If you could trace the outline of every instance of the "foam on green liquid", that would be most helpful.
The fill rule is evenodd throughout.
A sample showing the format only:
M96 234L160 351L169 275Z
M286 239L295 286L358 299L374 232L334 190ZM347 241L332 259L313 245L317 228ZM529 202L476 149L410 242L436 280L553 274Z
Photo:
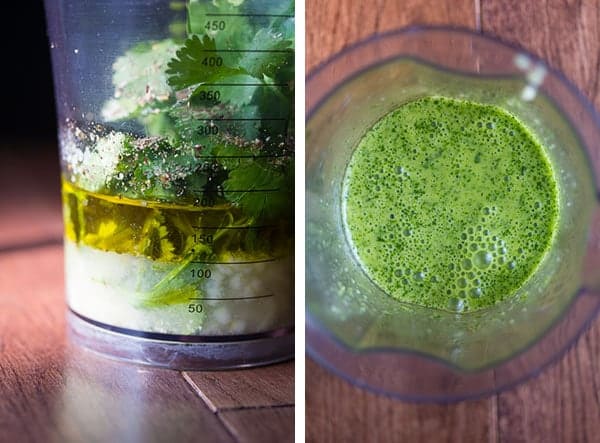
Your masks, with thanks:
M354 251L363 268L373 281L394 298L428 307L460 312L485 308L510 297L530 278L551 246L558 216L558 188L551 165L542 146L520 121L502 108L467 101L438 97L426 97L404 104L385 116L367 131L354 152L347 169L344 186L344 213L347 232Z

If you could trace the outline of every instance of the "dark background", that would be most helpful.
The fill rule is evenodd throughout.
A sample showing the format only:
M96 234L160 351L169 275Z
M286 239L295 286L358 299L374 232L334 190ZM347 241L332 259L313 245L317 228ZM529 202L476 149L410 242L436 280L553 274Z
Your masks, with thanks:
M46 35L44 8L41 0L10 2L3 4L3 22L0 33L2 43L1 47L2 61L0 65L1 79L2 100L0 118L2 141L0 149L16 149L17 144L4 142L13 140L46 141L45 146L56 140L56 127L52 79L48 41Z

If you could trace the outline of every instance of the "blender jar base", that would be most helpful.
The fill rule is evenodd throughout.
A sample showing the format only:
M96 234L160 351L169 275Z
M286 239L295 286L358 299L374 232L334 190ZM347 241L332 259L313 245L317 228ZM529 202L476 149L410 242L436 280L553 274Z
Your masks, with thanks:
M158 334L152 337L140 336L115 330L108 326L101 325L84 318L69 310L67 316L69 327L69 336L72 342L96 353L114 359L140 364L183 370L216 370L260 366L290 360L294 354L294 329L284 329L263 334L255 334L244 337L236 336L229 341L220 340L215 342L215 337L204 337L206 341L201 341L203 337L186 337L188 341L176 340L166 335L164 340L157 338Z

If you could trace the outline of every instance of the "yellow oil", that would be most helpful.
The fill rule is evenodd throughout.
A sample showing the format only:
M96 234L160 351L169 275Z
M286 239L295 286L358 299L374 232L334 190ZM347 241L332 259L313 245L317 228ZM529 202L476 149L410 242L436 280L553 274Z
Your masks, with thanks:
M172 262L188 260L192 257L205 260L231 260L235 257L244 256L250 261L254 258L276 258L290 254L292 231L290 220L282 220L274 224L259 226L250 218L245 217L238 208L228 203L205 206L183 205L136 200L121 197L90 192L77 187L63 178L62 183L65 235L68 240L101 250L147 257L153 260Z

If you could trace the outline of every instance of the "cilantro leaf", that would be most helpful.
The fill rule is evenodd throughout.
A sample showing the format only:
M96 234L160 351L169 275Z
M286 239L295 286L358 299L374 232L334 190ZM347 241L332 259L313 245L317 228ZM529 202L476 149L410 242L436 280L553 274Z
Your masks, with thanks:
M168 84L178 90L191 86L216 80L224 76L237 74L244 72L241 70L223 66L223 59L218 54L216 49L215 40L206 35L201 39L196 35L192 35L176 53L176 57L169 62L166 72L168 76Z
M214 105L220 103L228 103L239 107L248 104L252 101L254 94L260 83L254 77L244 74L236 74L223 76L219 78L219 83L216 85L205 83L195 88L190 97L190 103L198 105ZM217 92L218 98L214 99ZM224 84L227 86L219 86Z
M198 179L206 181L206 177L198 172L198 166L193 147L183 146L173 146L168 140L158 137L150 137L136 140L129 139L123 144L119 157L119 161L107 183L108 194L119 195L130 198L169 201L180 200L178 201L193 200L194 196L193 192L197 187L190 188L187 182L192 178L195 182L195 186L199 185Z
M223 183L225 198L238 206L249 216L256 220L274 220L281 216L288 217L291 213L291 205L290 196L292 188L291 178L287 172L271 165L265 165L255 159L240 163L240 166L230 171L228 178Z
M270 29L262 29L258 30L249 47L261 52L245 52L239 63L246 71L255 77L261 79L265 76L272 77L276 77L283 68L294 65L293 41L285 39L283 33Z
M173 92L167 81L165 71L167 64L175 55L178 45L171 39L158 42L142 43L125 52L123 56L118 57L113 65L113 75L112 82L115 88L114 96L104 104L102 111L102 116L105 121L115 121L135 118L141 114L153 112L171 100Z
M267 118L261 122L260 133L263 139L269 138L274 142L280 142L282 136L285 136L293 126L293 101L291 97L293 92L291 87L287 87L275 86L275 80L266 76L263 80L264 86L257 90L254 98L254 102L258 109L258 114Z
M236 49L245 46L246 43L250 41L255 32L255 27L251 21L246 17L242 15L228 16L227 17L213 14L240 14L244 12L244 0L222 1L190 0L188 4L188 34L192 34L207 35L215 40L217 47L221 48Z

